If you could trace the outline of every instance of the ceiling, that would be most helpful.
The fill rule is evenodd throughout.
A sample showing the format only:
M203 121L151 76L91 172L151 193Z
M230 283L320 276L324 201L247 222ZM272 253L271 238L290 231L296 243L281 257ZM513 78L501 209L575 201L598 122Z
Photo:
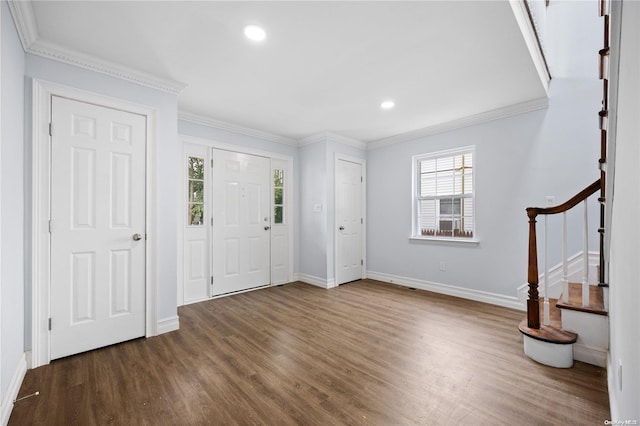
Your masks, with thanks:
M546 82L541 78L510 1L410 1L406 2L322 1L247 2L181 1L33 1L27 18L33 54L62 51L69 57L126 70L164 84L166 90L179 93L178 104L182 116L206 118L295 140L326 132L364 142L372 142L527 103L546 98ZM262 43L246 40L242 31L246 24L259 24L268 35ZM395 109L383 111L379 103L390 98L395 101Z

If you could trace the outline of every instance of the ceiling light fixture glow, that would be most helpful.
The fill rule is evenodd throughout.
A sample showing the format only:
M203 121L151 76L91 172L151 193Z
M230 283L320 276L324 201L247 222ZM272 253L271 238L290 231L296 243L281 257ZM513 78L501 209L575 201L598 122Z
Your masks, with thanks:
M256 25L249 25L244 28L244 33L247 38L253 41L258 41L256 42L263 41L266 37L266 32L260 27Z
M388 100L381 103L380 106L382 109L387 110L394 108L395 104L395 102L391 100Z

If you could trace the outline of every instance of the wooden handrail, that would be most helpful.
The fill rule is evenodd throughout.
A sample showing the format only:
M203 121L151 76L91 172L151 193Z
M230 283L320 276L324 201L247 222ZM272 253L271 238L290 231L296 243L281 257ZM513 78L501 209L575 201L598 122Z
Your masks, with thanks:
M598 179L566 202L557 206L545 208L533 207L526 208L527 214L530 218L539 215L548 215L561 213L567 211L586 199L600 189L600 179Z
M539 215L549 215L563 213L574 207L579 203L583 201L596 192L601 189L601 180L598 179L566 202L556 206L546 208L530 207L526 209L529 220L528 270L528 281L529 287L527 305L527 327L535 329L540 329L539 298L538 288L539 280L537 253L536 218Z

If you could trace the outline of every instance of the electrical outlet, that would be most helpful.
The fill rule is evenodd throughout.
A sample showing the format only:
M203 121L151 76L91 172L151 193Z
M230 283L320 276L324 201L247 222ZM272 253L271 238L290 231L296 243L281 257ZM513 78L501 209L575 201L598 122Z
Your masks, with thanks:
M440 271L446 271L446 262L440 262L439 267Z
M619 390L622 391L622 377L623 379L622 372L622 361L623 360L619 359L618 366L618 376Z

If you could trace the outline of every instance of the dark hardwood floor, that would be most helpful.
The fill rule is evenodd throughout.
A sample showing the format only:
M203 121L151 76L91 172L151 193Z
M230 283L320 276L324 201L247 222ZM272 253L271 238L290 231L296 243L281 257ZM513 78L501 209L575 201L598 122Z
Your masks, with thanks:
M28 371L18 397L40 391L39 395L16 403L8 425L106 425L225 425L242 424L285 425L292 424L315 425L365 424L376 425L534 424L563 425L601 425L610 418L605 369L577 362L572 369L555 369L538 364L523 355L522 337L517 328L523 312L367 280L327 290L300 283L260 290L179 308L181 330L148 339L140 339L54 361L50 365Z

